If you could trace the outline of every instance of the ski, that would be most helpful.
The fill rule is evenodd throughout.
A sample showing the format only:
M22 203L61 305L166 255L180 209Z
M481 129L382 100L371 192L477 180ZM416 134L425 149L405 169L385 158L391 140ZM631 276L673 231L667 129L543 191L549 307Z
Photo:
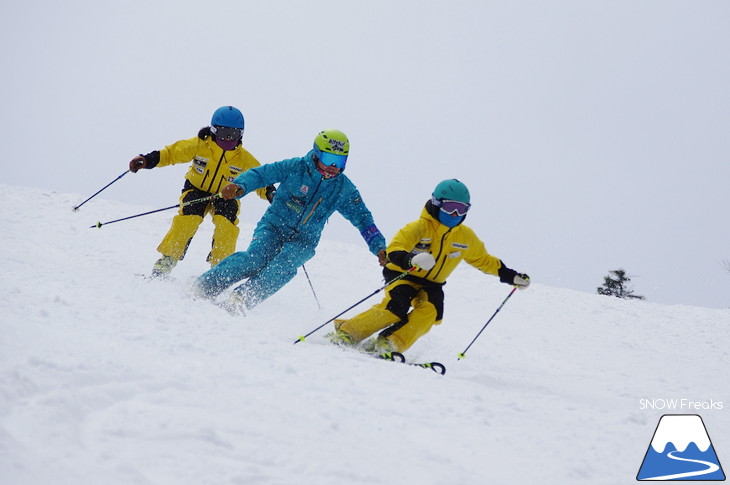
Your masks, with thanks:
M175 281L175 278L168 276L156 276L149 274L150 275L139 273L134 273L134 276L139 279L147 281Z
M379 359L429 369L440 375L444 375L446 371L445 366L438 362L426 362L420 363L412 362L408 362L403 354L395 351L378 353L361 349L347 342L332 339L335 333L331 333L325 336L326 338L330 338L330 342L343 349L355 350L366 355Z
M440 375L445 375L446 370L444 365L438 362L427 362L421 363L411 362L407 362L405 356L398 352L387 352L377 356L378 358L395 362L400 363L404 363L408 365L429 369Z
M371 355L379 359L396 362L397 363L406 363L404 355L398 352L385 352L380 354L370 353L365 352L369 355Z
M221 301L211 301L212 304L226 311L230 315L234 317L245 317L246 315L245 310L240 306L234 304L228 300Z
M407 363L410 365L430 369L436 373L440 375L445 375L446 370L444 365L438 362L428 362L424 363Z
M177 276L168 274L164 275L158 274L157 275L152 272L146 274L142 273L135 272L133 276L141 280L151 281L170 282L183 281L188 283L192 283L191 277L179 278Z

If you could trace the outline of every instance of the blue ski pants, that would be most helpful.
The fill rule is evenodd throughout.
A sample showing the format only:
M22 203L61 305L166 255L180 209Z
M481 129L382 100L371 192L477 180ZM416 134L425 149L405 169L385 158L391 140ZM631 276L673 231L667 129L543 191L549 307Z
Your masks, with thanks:
M242 295L247 308L251 308L275 293L295 277L297 273L297 269L314 256L317 241L282 235L275 226L265 223L260 223L254 232L251 243L246 251L233 253L195 280L196 291L212 299L229 287L244 279L248 279L234 290Z

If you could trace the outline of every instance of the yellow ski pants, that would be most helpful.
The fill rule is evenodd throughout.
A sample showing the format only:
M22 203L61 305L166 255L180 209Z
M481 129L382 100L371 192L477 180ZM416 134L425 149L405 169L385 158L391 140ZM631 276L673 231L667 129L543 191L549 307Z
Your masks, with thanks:
M403 352L409 348L421 337L430 331L433 325L440 324L443 305L443 295L442 291L434 292L426 292L421 285L405 280L401 280L386 288L386 294L382 301L368 310L348 320L335 320L336 329L343 330L351 336L353 343L359 342L382 330L380 337L388 339L393 345L396 351ZM387 308L392 308L391 303L409 304L412 309L408 313L403 320ZM393 298L410 298L410 302L393 302ZM403 285L409 285L411 289L399 288ZM415 297L410 297L415 291ZM397 291L401 289L410 291Z
M240 205L236 200L228 201L221 199L217 199L207 203L193 204L181 207L178 214L174 217L170 228L157 249L162 255L172 257L178 260L183 259L192 239L196 233L206 214L211 214L214 225L212 247L207 259L211 266L215 266L222 260L236 251L236 244L240 231L237 225L237 217ZM194 188L187 181L180 199L181 203L211 195Z

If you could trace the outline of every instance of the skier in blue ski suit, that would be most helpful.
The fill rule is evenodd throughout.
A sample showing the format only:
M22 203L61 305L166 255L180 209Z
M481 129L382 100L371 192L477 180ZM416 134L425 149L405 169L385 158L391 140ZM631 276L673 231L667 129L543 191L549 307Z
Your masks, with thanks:
M342 173L349 151L349 142L344 134L337 130L324 130L315 137L314 149L304 156L262 165L243 172L221 191L224 199L240 198L262 187L279 184L270 206L257 225L247 251L234 253L195 280L192 293L212 300L227 288L244 279L248 279L232 292L228 301L222 305L232 313L241 314L277 292L296 275L297 269L314 256L325 223L334 212L338 211L359 230L371 252L378 257L381 265L385 263L386 241L376 226L357 189L347 176Z

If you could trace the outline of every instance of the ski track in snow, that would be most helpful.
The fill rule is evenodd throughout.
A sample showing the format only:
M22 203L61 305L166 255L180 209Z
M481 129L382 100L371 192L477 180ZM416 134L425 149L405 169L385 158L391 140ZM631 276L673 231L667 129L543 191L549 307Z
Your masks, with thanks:
M296 345L291 342L381 286L381 271L363 243L350 245L327 240L327 228L315 258L306 265L323 309L319 311L303 273L245 318L235 318L213 305L188 298L187 289L192 279L204 271L213 225L206 219L171 281L146 281L133 275L148 272L158 255L155 250L174 214L173 210L91 230L90 225L154 209L117 203L97 197L73 214L72 210L85 196L0 185L2 257L0 363L0 484L26 485L45 484L337 484L632 483L662 410L640 411L639 399L673 397L728 402L730 310L620 300L540 285L540 268L521 268L518 254L496 254L533 276L533 287L515 294L460 362L456 359L511 289L463 264L446 285L445 320L405 354L411 361L439 361L447 366L446 377L427 370L383 361L333 347L322 338L329 326ZM720 455L730 453L730 415L725 411L702 411ZM238 249L247 247L253 226L243 225ZM381 292L348 314L360 312L381 299ZM488 228L474 227L489 247ZM403 214L404 223L418 215Z

